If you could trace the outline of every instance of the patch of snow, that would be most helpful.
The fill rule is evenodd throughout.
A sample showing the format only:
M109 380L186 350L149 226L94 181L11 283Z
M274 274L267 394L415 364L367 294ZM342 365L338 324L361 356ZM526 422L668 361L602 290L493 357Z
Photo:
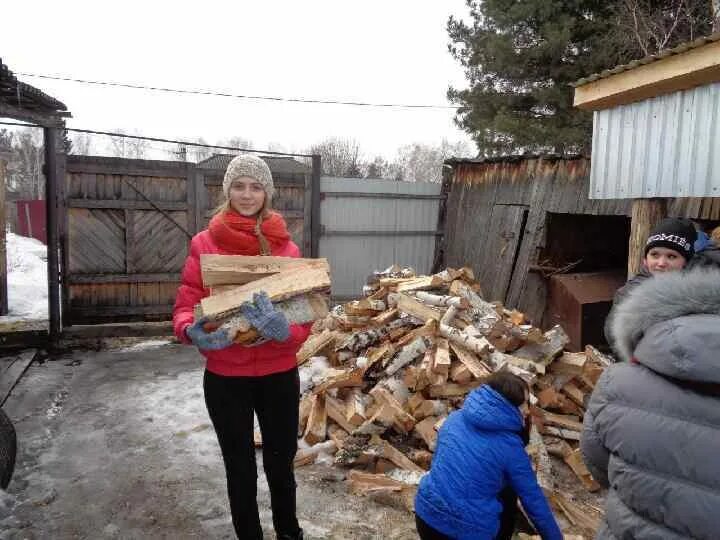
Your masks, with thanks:
M159 348L173 343L169 340L148 340L123 348L112 351L118 353L136 352L150 350Z
M411 485L418 485L423 476L425 476L426 472L421 472L411 471L400 469L395 469L386 474L387 476L395 480Z
M330 369L330 367L326 357L319 356L317 357L313 357L299 369L300 379L300 393L302 395L324 380L326 372Z
M47 320L48 314L47 247L41 242L35 239L21 236L8 232L6 236L9 315L0 319L5 321L22 320Z
M358 358L357 356L356 362L355 364L357 368L363 368L367 367L368 362L368 358L363 356L359 356Z

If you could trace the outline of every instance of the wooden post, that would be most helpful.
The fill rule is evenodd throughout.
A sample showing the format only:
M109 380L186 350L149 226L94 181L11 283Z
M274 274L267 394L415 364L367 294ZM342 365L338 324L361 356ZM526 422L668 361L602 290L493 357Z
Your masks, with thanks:
M58 204L58 185L59 181L58 174L58 150L62 140L62 132L60 128L52 126L44 128L45 168L46 184L45 188L46 208L47 250L48 294L49 320L49 337L52 344L56 343L59 338L61 330L60 309L59 249Z
M8 300L7 273L6 226L6 217L5 196L6 184L7 162L0 153L0 315L7 315L9 311Z
M666 216L667 208L667 204L666 199L653 198L655 199L634 199L632 207L631 229L630 233L628 265L628 277L631 277L639 272L642 266L642 261L644 253L644 248L651 229Z

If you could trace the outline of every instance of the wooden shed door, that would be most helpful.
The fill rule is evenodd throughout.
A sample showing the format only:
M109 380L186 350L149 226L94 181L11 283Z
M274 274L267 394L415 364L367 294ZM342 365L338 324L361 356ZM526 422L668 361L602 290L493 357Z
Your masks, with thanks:
M518 249L523 235L529 207L518 205L494 205L489 223L490 229L486 237L488 241L485 246L477 246L477 249L482 251L487 259L480 281L485 298L491 301L499 300L504 302L513 272Z

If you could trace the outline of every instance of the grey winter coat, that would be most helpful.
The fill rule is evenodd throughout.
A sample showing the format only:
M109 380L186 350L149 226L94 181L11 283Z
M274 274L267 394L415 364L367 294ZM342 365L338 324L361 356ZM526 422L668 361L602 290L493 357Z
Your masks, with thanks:
M720 539L720 268L699 268L693 270L656 276L637 286L617 308L612 321L611 332L622 362L608 368L598 382L585 415L581 449L587 466L597 481L609 488L606 506L606 523L596 537L602 539L650 539L665 540L685 538Z

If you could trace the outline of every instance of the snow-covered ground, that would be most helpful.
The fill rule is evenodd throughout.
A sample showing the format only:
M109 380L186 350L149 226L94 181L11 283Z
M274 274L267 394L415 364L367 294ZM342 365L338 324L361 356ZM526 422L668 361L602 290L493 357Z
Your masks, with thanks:
M3 408L13 421L19 438L17 468L6 494L0 492L0 539L154 538L234 538L229 515L224 468L217 439L206 410L203 395L203 361L195 348L153 340L133 349L105 351L74 351L60 360L32 364ZM412 514L348 494L343 470L319 464L299 468L296 473L298 517L307 539L406 540L417 538ZM262 451L258 451L258 499L265 538L273 538L269 492L262 466ZM302 371L307 384L328 365L319 358ZM322 456L320 462L331 463L331 456Z
M8 232L6 236L7 252L7 268L9 315L5 317L0 317L0 321L29 320L44 320L48 318L47 254L47 247L38 240L21 236Z

